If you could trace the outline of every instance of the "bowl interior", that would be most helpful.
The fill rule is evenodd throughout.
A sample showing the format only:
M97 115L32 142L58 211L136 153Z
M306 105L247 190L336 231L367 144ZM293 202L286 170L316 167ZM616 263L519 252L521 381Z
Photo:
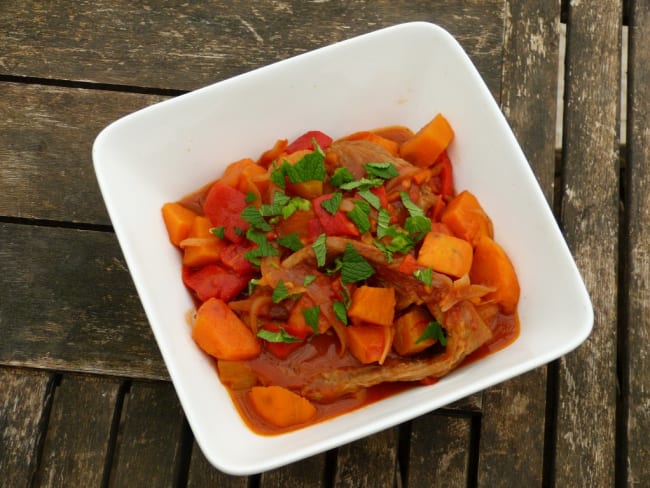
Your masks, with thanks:
M219 469L234 474L250 474L277 467L395 425L552 360L576 347L589 334L593 320L591 305L582 280L534 176L505 119L472 63L457 42L443 29L428 23L413 23L396 26L320 49L207 87L134 113L110 125L98 136L92 152L99 184L139 295L187 418L205 455ZM441 111L452 125L457 135L449 152L454 166L456 187L474 192L494 222L496 240L506 249L518 273L522 292L520 306L521 336L510 348L458 370L433 386L417 388L324 423L281 436L266 437L253 434L239 418L210 361L194 344L184 317L193 304L180 280L180 256L168 241L160 213L161 204L178 199L219 176L228 163L244 157L256 157L280 138L292 139L308 129L319 129L335 137L359 130L397 124L417 129Z

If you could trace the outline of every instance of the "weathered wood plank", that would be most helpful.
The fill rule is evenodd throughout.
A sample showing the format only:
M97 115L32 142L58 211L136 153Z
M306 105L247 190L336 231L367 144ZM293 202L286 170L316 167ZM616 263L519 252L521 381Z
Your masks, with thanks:
M4 368L0 368L0 384L2 385L0 399L0 473L2 473L2 486L13 487L30 487L38 465L39 443L44 434L43 430L46 422L47 409L53 389L53 375L43 372Z
M262 473L260 481L260 488L267 488L283 486L290 487L290 486L311 487L323 486L327 478L326 467L326 454L323 453L277 469Z
M190 466L187 479L187 488L201 488L211 486L223 488L247 488L249 486L249 478L242 476L234 476L223 473L212 466L207 460L196 443L194 443L191 454Z
M618 122L622 7L620 0L609 0L596 3L571 2L569 6L567 32L567 65L565 94L562 223L566 238L587 285L595 311L595 322L592 334L582 346L560 360L556 441L555 486L613 486L615 481L615 455L617 383L616 368L617 335L619 192Z
M468 416L448 416L437 413L432 413L413 420L410 439L408 473L406 486L417 487L449 486L453 487L470 486L468 481L472 428L472 419Z
M0 228L0 267L3 271L2 289L2 306L0 310L3 338L0 342L0 364L80 371L159 379L168 379L167 372L121 255L117 241L112 233L1 223Z
M135 487L174 486L179 475L181 452L184 447L182 441L184 423L182 410L171 383L157 383L134 382L125 396L122 411L122 417L117 439L117 443L110 476L109 485L117 488L125 486Z
M630 46L628 62L629 76L628 91L628 148L626 172L626 202L627 222L623 242L627 258L624 281L627 285L626 313L627 321L627 348L629 356L627 391L627 486L650 486L650 447L647 442L650 429L650 362L647 345L650 341L650 168L650 41L650 3L637 1L632 3L632 12L630 18Z
M104 470L109 448L112 423L120 387L120 381L113 379L69 375L64 377L54 393L53 403L42 455L42 459L36 479L36 485L49 487L90 486L100 486L104 476Z
M109 225L109 219L102 201L91 161L91 150L93 142L100 130L117 118L164 99L159 96L49 86L0 83L0 146L0 215L5 216Z
M14 75L162 88L193 89L319 47L383 27L411 20L433 21L448 28L465 46L495 94L499 88L503 13L503 2L499 0L467 0L451 3L444 0L402 2L398 3L389 0L341 2L262 1L186 2L170 0L152 7L138 2L115 1L43 2L33 1L2 2L0 20L0 45L4 46L0 59L0 73Z
M334 486L338 488L348 487L361 488L365 487L372 488L393 487L396 482L398 474L396 470L397 462L397 451L398 441L396 428L391 428L341 447L338 451L337 466L334 482Z
M501 97L503 110L526 154L548 201L552 205L554 190L555 155L554 149L558 68L558 51L560 8L559 2L542 1L508 2L508 14L506 20L504 58L504 78ZM542 486L543 470L546 394L546 368L540 368L485 391L483 395L483 413L481 425L481 444L479 454L478 485L486 487L509 486Z

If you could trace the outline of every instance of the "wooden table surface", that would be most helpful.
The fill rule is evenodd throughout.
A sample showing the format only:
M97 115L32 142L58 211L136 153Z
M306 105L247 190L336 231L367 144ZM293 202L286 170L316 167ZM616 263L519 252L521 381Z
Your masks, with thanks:
M358 487L501 486L650 486L650 356L646 345L650 326L650 4L647 0L553 1L546 0L314 1L137 2L116 0L0 1L0 457L0 487L45 486L231 486L235 487L342 486ZM136 294L98 190L91 161L91 143L104 125L134 110L293 55L382 27L411 20L433 21L449 30L469 53L515 131L552 208L587 285L595 311L594 333L577 350L546 366L394 428L291 465L251 477L233 477L211 468L194 442ZM559 69L564 71L561 121L557 115ZM560 57L560 25L566 25L566 57ZM561 151L555 145L556 124L562 123ZM620 106L626 101L626 126L621 126ZM629 31L627 51L622 50L623 29ZM627 52L627 72L622 72L622 52ZM628 86L623 98L619 87L626 77Z

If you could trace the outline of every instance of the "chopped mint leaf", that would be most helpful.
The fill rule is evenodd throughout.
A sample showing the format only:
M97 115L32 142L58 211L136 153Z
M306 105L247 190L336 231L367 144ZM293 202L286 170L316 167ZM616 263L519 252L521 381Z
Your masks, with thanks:
M282 208L281 214L285 220L289 218L294 213L299 210L306 211L310 210L311 206L310 201L300 197L292 197Z
M316 280L316 276L312 275L306 275L304 278L303 285L304 287L308 287L311 284Z
M257 248L244 253L244 257L253 264L260 265L260 257L276 256L280 255L278 249L269 242L264 233L256 231L251 228L250 227L246 234L247 239L256 244L257 244Z
M275 332L262 328L258 331L257 336L258 337L269 342L278 343L292 343L301 342L302 340L288 333L284 328L280 327L279 331Z
M282 280L279 280L276 286L273 291L272 296L272 301L277 304L291 296L291 294Z
M331 177L329 181L332 186L340 187L342 185L354 181L354 177L350 171L345 167L340 167L335 170Z
M348 325L348 321L347 312L346 306L342 302L338 301L333 301L332 306L333 310L336 316L344 325Z
M381 202L378 196L373 193L369 190L360 190L358 193L362 198L368 202L371 206L377 210L381 210Z
M339 192L335 192L329 199L321 201L320 206L334 216L338 210L342 199L342 194Z
M272 203L270 204L265 204L261 205L259 210L261 215L265 217L274 216L278 216L282 214L282 208L290 201L291 197L287 196L287 195L280 191L276 191L273 196Z
M384 245L381 241L375 240L374 245L383 252L386 259L387 263L391 263L393 259L393 251L389 250L386 245Z
M298 233L292 233L287 235L283 236L277 238L276 242L282 246L287 248L295 252L301 249L303 245L299 237Z
M377 178L362 178L359 180L351 181L340 185L340 188L344 190L357 190L361 191L376 187L382 186L384 180Z
M246 192L245 201L247 203L251 203L255 201L257 199L257 195L253 192L251 191Z
M431 229L431 220L424 216L417 216L413 217L408 217L405 222L404 227L413 241L415 243L419 242Z
M367 175L371 177L378 177L384 179L389 179L398 176L399 172L396 167L392 162L385 162L381 163L369 163L364 165Z
M370 230L370 219L369 221L370 206L367 201L361 200L354 200L354 208L346 214L353 222L357 227L362 235Z
M341 257L337 257L329 268L326 269L326 273L330 276L331 276L337 273L341 270L342 266L342 261Z
M414 276L428 287L432 287L433 270L430 268L423 269L418 269L413 272Z
M420 217L424 216L423 210L412 201L408 193L404 192L400 192L401 199L404 206L412 217Z
M211 228L210 231L212 234L223 240L225 237L225 229L224 225L219 227Z
M319 331L318 325L320 312L320 308L319 304L314 306L303 310L302 313L305 319L306 324L310 326L314 332L314 333L318 333Z
M391 219L391 215L387 210L382 208L378 211L377 232L377 237L380 239L386 236L388 231Z
M272 229L270 225L266 222L259 209L258 209L253 206L248 206L241 212L241 217L251 225L251 227L262 231L271 231Z
M321 267L325 265L327 252L326 243L326 234L323 233L318 236L312 245L313 250L315 254L317 261L317 266Z
M416 344L428 339L432 339L436 340L443 346L447 346L447 338L445 335L441 324L434 320L427 325L427 327L420 337L416 340Z
M342 260L343 265L341 271L342 282L345 284L362 281L372 276L375 272L374 268L359 254L352 244L347 243Z
M249 296L252 295L256 287L260 284L260 280L259 279L251 278L253 279L249 280L248 287L248 294Z
M316 150L303 156L298 162L292 165L287 163L285 171L291 183L302 183L310 181L325 181L326 173L324 162L324 154L316 144L317 150Z
M279 167L275 161L274 161L272 166L272 170L270 174L270 178L279 188L286 189L286 180L287 172L286 168L289 166L287 162L283 162Z

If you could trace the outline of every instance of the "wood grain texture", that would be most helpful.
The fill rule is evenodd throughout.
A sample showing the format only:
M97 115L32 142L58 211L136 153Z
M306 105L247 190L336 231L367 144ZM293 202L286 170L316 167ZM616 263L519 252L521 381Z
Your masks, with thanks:
M5 216L81 223L110 224L99 190L91 159L92 143L102 128L121 116L162 100L160 96L134 94L41 85L28 85L12 83L0 83L0 182L0 215Z
M557 92L560 3L542 1L508 2L508 14L506 18L503 82L501 99L503 110L531 165L549 204L553 203L555 162L554 140L555 136L555 111ZM546 415L546 368L542 367L487 390L483 394L483 412L481 426L481 447L479 453L478 485L488 487L541 486L543 479L544 439Z
M117 488L127 486L131 487L174 486L179 476L181 452L184 447L182 443L184 422L181 408L172 385L165 382L133 382L124 398L122 414L110 476L109 486Z
M189 471L187 477L187 488L219 487L220 488L249 488L249 477L239 476L234 476L223 473L212 466L207 460L196 443L192 447Z
M397 463L397 428L392 428L343 446L338 451L337 463L334 486L338 488L348 487L353 488L392 488L397 481L396 467Z
M320 47L386 26L413 20L433 21L449 29L465 47L494 92L499 92L503 4L501 0L466 0L450 3L445 0L398 2L388 1L322 1L314 2L266 0L257 2L234 0L219 2L185 2L170 0L162 2L95 1L85 0L73 3L61 1L46 1L0 2L0 73L52 79L76 80L132 86L180 89L192 89Z
M617 384L616 365L617 335L619 191L618 123L622 6L620 1L610 0L596 3L570 2L568 11L563 173L562 222L565 236L590 293L595 313L595 321L592 333L582 346L560 360L558 392L559 401L557 418L555 476L556 486L613 486L615 479L615 456Z
M627 486L650 486L650 447L647 442L650 429L650 360L648 346L650 340L650 136L650 6L648 2L633 2L630 20L629 82L628 109L628 138L626 200L627 225L622 243L627 257L624 281L626 285L627 349L629 354L627 391Z
M0 474L0 486L20 488L30 486L38 465L39 448L47 418L47 409L53 389L53 375L47 373L20 369L0 368L0 382L2 394L0 398Z
M0 343L0 364L104 373L126 376L160 379L168 379L168 375L124 262L114 235L110 233L59 228L0 223L0 267L3 271L0 322L4 339Z
M43 448L42 458L36 480L36 485L45 487L100 486L104 477L104 469L109 449L111 430L120 384L119 380L71 375L65 375L55 392L47 432Z
M447 416L436 413L432 413L414 420L411 425L412 429L410 439L408 473L406 486L412 488L441 486L456 487L470 486L468 478L471 443L471 436L472 422L470 416Z
M328 477L328 473L326 473L326 454L323 453L280 468L269 471L261 474L259 488L267 488L283 486L310 487L316 487L325 485Z

